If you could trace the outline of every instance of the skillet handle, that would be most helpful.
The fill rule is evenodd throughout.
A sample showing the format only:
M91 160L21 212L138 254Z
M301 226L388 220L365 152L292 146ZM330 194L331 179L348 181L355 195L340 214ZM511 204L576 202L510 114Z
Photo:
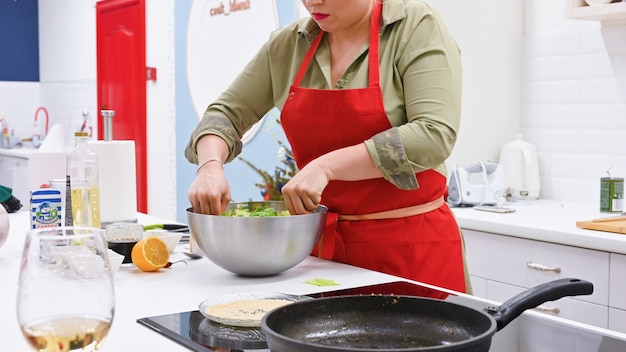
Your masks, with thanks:
M584 280L572 278L565 278L544 283L529 289L511 298L498 307L491 307L485 308L485 311L495 319L497 324L497 331L501 330L513 320L522 314L525 310L534 308L548 301L554 301L567 296L588 295L593 294L593 283Z

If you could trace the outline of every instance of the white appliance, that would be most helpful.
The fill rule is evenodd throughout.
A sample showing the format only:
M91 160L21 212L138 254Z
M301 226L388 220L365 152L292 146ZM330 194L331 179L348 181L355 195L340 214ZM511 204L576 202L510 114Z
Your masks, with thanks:
M456 206L496 205L503 196L504 188L502 167L498 163L486 161L486 162L479 161L462 166L455 165L448 182L448 204Z
M499 163L502 166L504 174L504 186L507 192L510 190L512 198L517 199L526 199L531 200L539 198L540 188L540 183L537 154L535 146L528 142L523 140L521 134L517 134L516 139L504 145L501 149Z

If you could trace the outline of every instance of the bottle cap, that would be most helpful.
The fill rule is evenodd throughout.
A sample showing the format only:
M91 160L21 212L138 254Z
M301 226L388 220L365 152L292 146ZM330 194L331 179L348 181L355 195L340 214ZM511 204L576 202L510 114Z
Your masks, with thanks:
M88 132L84 131L78 131L74 133L74 136L77 137L86 137L88 136Z

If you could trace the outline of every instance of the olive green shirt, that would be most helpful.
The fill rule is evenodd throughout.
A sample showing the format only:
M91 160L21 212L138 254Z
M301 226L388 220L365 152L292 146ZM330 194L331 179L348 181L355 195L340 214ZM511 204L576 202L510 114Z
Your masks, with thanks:
M460 51L437 11L420 0L384 0L380 36L380 73L384 104L392 128L377 134L365 142L371 158L387 180L401 189L414 189L419 187L414 173L434 168L446 177L445 161L451 152L456 140L460 121L462 74ZM241 136L273 108L282 109L291 85L307 50L320 29L311 18L304 18L276 30L249 63L226 90L208 107L190 139L184 155L192 163L197 163L196 143L205 134L215 134L224 139L230 148L229 161L233 160L242 150ZM305 88L330 89L330 55L328 43L323 39L301 84ZM362 88L368 85L368 43L366 43L333 89Z

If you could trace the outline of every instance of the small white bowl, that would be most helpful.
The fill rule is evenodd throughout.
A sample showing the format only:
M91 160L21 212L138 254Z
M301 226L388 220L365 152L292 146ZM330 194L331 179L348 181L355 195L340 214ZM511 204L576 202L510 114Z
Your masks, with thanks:
M181 239L183 234L181 233L169 232L165 230L150 230L144 232L144 238L151 236L157 237L161 239L165 242L167 246L169 251L172 252L179 243Z
M124 257L123 255L117 253L110 249L108 249L108 253L109 261L113 277L116 273L117 273L122 264Z
M590 6L602 5L611 3L613 1L611 0L585 0L586 3Z

